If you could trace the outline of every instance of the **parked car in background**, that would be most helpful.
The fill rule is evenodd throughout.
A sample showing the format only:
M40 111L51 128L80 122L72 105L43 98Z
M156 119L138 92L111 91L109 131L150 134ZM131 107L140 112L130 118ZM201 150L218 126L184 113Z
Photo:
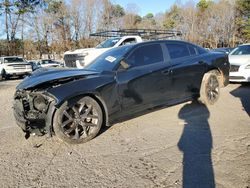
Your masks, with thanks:
M32 67L32 71L34 71L39 68L37 64L37 61L35 60L30 60L29 59L28 64L29 62Z
M29 62L32 66L33 71L38 69L41 68L59 67L63 67L64 65L64 64L54 60L48 59L43 59L41 60L30 60Z
M53 132L61 139L69 143L81 143L86 142L95 137L98 133L103 125L108 126L140 113L145 113L147 109L164 105L171 105L190 100L199 100L208 105L214 104L218 99L220 95L220 87L226 86L229 82L229 68L228 55L221 53L210 52L200 47L190 43L182 41L168 40L162 40L122 46L109 50L98 57L84 69L47 69L35 72L18 85L14 98L14 112L17 123L28 136L31 132L40 135L48 134L53 135Z
M37 63L38 67L44 68L53 67L61 67L64 65L59 62L54 60L48 59L41 59L43 60L39 60Z
M68 67L84 68L86 66L92 61L100 55L112 48L118 47L124 45L133 43L137 43L142 42L142 38L139 36L124 36L122 37L118 37L110 38L97 45L95 48L91 48L79 49L72 51L67 51L64 53L64 57L65 65Z
M228 54L235 48L226 47L222 47L224 48L220 48L212 49L212 51L218 52L222 52Z
M229 54L230 70L230 81L235 82L250 82L250 42L249 44L245 44L241 45L236 48Z
M31 73L32 71L32 67L26 60L21 57L13 56L7 56L5 57L0 57L0 78L8 79L9 77L16 76L22 77Z

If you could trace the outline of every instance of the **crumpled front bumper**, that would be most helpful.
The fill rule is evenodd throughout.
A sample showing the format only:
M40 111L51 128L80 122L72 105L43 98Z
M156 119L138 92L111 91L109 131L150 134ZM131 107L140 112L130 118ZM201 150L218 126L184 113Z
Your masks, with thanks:
M24 117L23 111L24 113L23 106L21 103L21 101L17 100L16 99L13 105L13 110L14 116L19 127L21 127L24 132L27 132L28 130L26 125L28 122Z
M27 138L32 134L38 135L41 136L49 133L50 136L52 133L52 121L55 109L54 104L55 103L51 102L48 104L48 108L46 111L46 113L42 114L41 112L35 111L32 107L32 100L30 101L26 101L21 97L16 97L17 94L15 94L13 105L13 111L16 122L19 127L26 133L25 137ZM31 114L27 115L29 114L27 113L34 113L34 115L32 118Z

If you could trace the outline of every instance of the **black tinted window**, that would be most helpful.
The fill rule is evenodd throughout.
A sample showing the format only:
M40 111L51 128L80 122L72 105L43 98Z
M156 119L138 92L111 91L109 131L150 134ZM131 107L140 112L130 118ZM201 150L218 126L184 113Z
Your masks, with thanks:
M208 52L208 51L200 47L195 48L197 49L198 53L199 54L203 54Z
M170 58L173 59L179 58L183 57L190 56L188 48L186 44L166 44L167 47L169 52Z
M195 47L194 47L190 45L188 45L188 48L191 56L196 55L196 52Z
M125 46L119 47L111 49L105 52L99 56L91 63L85 67L86 69L102 71L112 71L125 55L133 46L131 45L127 45Z
M147 65L163 61L163 56L162 49L160 45L161 44L150 44L152 45L147 45L139 47L127 58L127 63L131 65L132 66L138 66Z

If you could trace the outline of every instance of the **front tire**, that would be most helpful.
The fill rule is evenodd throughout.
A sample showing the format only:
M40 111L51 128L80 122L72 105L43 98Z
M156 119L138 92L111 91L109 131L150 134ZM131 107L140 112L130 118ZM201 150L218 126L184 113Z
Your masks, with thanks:
M8 80L9 78L9 76L7 75L5 70L3 68L1 75L1 79L3 79Z
M99 132L101 128L103 121L103 115L102 110L100 106L93 98L87 96L77 100L69 102L65 102L55 113L53 126L55 134L61 140L70 144L75 144L84 143L94 138Z
M212 105L216 102L218 101L220 94L220 86L218 76L219 72L217 71L210 71L205 74L204 74L201 85L200 92L200 96L199 101L204 104L207 105Z

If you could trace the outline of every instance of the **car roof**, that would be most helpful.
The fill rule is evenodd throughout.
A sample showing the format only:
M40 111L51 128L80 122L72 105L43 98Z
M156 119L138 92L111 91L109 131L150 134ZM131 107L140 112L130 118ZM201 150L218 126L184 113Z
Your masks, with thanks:
M169 39L167 40L159 40L147 41L139 43L131 44L135 46L140 46L146 44L161 43L166 43L170 42L168 43L172 42L181 43L193 45L197 47L204 48L196 44L186 41L182 40Z
M239 45L239 46L243 46L250 45L250 43L247 43L243 44Z

